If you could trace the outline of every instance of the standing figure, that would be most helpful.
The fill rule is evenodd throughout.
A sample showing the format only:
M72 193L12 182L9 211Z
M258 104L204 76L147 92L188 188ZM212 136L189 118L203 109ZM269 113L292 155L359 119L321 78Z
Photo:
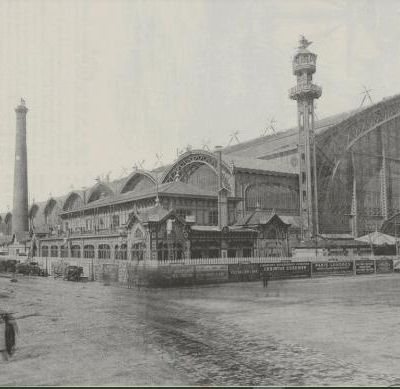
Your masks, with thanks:
M8 356L6 342L6 324L2 314L0 314L0 352L2 355L3 362L8 360Z
M0 330L2 335L0 337L0 351L2 354L3 360L8 360L8 357L14 353L16 341L16 336L18 333L18 327L16 322L14 318L11 313L2 313L0 316Z
M268 275L265 273L263 276L263 287L266 288L267 288L268 284Z

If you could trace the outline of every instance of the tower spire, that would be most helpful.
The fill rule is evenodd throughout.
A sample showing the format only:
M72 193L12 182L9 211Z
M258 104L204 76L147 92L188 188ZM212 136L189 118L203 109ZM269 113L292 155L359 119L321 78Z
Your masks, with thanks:
M289 90L289 97L297 102L299 138L298 146L298 150L300 162L299 169L300 214L305 225L306 235L308 238L319 234L317 191L316 164L315 147L314 118L314 100L319 98L322 93L322 88L312 83L312 77L316 70L316 61L317 55L309 51L308 48L312 42L307 40L302 34L299 41L299 45L293 59L293 73L297 78L297 85Z

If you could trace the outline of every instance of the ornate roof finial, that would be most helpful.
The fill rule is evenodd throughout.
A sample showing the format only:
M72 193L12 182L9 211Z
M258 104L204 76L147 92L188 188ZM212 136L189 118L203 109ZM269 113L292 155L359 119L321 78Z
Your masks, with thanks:
M312 45L312 42L307 40L304 35L301 35L300 38L299 43L299 47L297 48L302 49L306 49L311 43Z
M25 102L26 103L24 99L22 97L20 100L20 104L24 106L25 106Z

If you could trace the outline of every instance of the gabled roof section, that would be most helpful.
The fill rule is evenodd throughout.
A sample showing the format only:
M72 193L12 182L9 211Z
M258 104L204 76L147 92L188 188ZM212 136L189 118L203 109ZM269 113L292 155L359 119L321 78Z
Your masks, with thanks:
M129 218L126 224L126 227L130 228L135 220L137 220L142 223L158 223L162 222L169 217L173 216L181 222L184 223L182 219L176 215L175 210L168 210L163 207L159 204L152 207L142 211L134 211Z
M190 184L178 181L164 183L158 186L158 192L159 196L187 196L197 198L216 198L218 194ZM138 192L133 191L124 193L117 195L99 199L88 204L78 209L80 210L92 209L94 208L101 207L113 204L118 204L130 201L134 201L140 199L156 197L157 193L157 186L152 188L146 188L145 190ZM77 209L74 209L70 212L76 211Z
M157 205L137 214L139 218L142 222L153 222L157 223L161 222L167 218L169 216L174 213L172 210L168 210L163 207L159 204L157 204Z
M274 211L270 211L266 210L257 209L247 214L236 222L234 226L256 227L257 226L270 224L273 220L277 220L281 223L285 225L289 226L290 224L284 222Z
M279 216L283 222L291 226L290 227L290 228L294 228L301 229L305 227L301 217L299 216L295 216L281 215Z

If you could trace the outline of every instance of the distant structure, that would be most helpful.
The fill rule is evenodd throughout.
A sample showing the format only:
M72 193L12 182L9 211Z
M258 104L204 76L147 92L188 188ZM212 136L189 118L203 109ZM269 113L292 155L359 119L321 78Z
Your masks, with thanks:
M13 208L12 221L12 233L17 235L21 233L29 231L28 215L28 188L27 165L27 153L26 130L26 117L28 110L25 105L25 101L21 98L20 104L15 108L16 116L16 130L14 176Z
M293 73L297 78L297 85L289 91L290 98L297 101L298 121L299 137L298 150L300 156L299 171L300 216L301 216L305 225L305 233L307 237L315 236L319 233L318 222L318 206L315 149L314 116L314 99L320 98L322 91L320 87L312 83L312 76L316 69L316 61L317 55L310 52L307 48L312 42L308 41L304 36L301 36L298 49L293 59Z

